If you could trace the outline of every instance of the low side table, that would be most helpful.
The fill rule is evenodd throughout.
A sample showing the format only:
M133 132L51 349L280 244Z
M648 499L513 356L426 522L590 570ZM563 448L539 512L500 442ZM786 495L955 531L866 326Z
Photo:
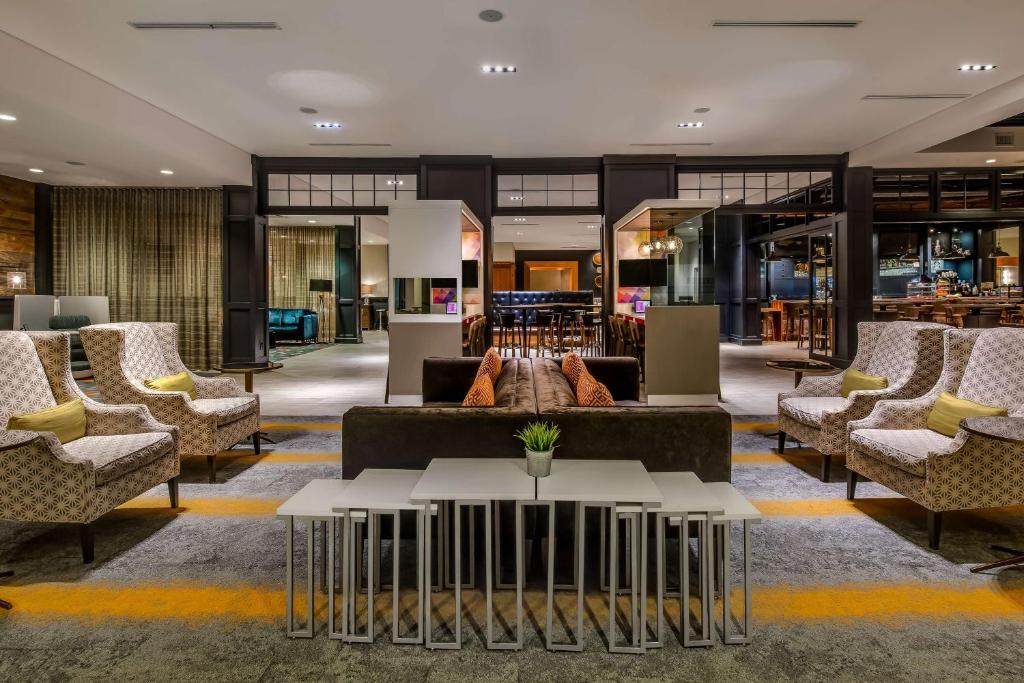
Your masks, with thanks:
M1018 417L975 417L963 419L960 423L960 428L968 433L996 440L1020 445L1024 445L1024 418ZM992 545L991 548L995 551L1012 554L1009 558L972 568L971 572L976 573L1009 566L1024 564L1024 551L999 545Z
M794 387L798 387L804 375L829 375L837 373L840 369L823 362L807 360L790 360L783 359L779 360L772 360L766 361L766 367L774 369L789 371L794 373Z
M752 556L750 541L751 524L762 522L762 513L728 482L713 482L705 485L718 499L723 508L723 513L713 514L711 519L715 536L716 551L722 578L720 586L723 605L722 642L726 644L747 644L751 642L752 616L752 584L751 580ZM743 556L744 568L743 577L744 607L743 618L744 624L743 633L739 635L732 635L730 625L732 618L730 606L731 524L737 521L743 521Z

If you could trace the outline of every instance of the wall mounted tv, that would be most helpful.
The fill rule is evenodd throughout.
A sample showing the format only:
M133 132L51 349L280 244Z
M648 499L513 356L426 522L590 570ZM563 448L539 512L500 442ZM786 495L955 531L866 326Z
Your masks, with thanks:
M618 262L619 271L618 275L620 287L658 287L667 285L667 262L663 259L623 259Z
M479 287L479 263L475 260L462 260L462 288L475 288Z

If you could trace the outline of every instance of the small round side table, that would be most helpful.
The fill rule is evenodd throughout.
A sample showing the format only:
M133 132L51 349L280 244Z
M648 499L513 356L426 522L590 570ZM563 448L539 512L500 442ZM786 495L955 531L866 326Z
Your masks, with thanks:
M1017 444L1024 443L1024 418L1018 417L974 417L961 420L959 427L964 431L976 435L1000 441ZM971 573L977 573L998 568L1024 564L1024 551L999 545L991 545L992 550L1012 554L1009 558L972 568Z
M794 387L798 386L804 375L829 375L837 373L841 370L825 362L806 360L770 360L766 362L766 366L770 368L789 371L794 373Z

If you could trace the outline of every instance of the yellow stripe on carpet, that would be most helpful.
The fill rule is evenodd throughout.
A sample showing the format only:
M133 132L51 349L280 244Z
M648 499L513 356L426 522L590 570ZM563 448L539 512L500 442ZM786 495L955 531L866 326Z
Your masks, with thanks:
M311 452L289 451L273 451L265 452L260 455L255 455L251 449L239 449L224 451L217 454L218 462L225 462L249 464L308 464L329 462L334 463L341 463L341 452Z
M1024 587L989 584L949 584L906 582L898 583L862 583L830 585L794 585L756 586L753 591L754 619L762 623L852 622L887 623L914 620L999 620L1024 621ZM286 592L281 588L235 585L216 586L197 583L155 584L118 584L106 582L72 584L40 583L23 586L5 585L4 596L16 605L10 615L52 619L59 616L100 622L114 620L179 620L187 622L205 622L217 619L245 621L284 621ZM588 625L592 628L595 620L603 628L607 619L606 593L591 591L587 596ZM546 597L542 591L525 591L526 613L544 615ZM450 621L454 613L453 598L447 594L435 597L433 610L441 620ZM485 596L478 590L464 589L464 610L481 610ZM557 611L567 615L575 613L575 595L560 593L555 595ZM514 605L514 595L509 590L495 593L495 607L507 613ZM380 594L377 609L390 607L390 595ZM304 610L304 595L299 591L296 596L296 613ZM325 612L324 596L316 595L317 612ZM409 592L401 596L407 610L414 602ZM666 603L671 616L678 608L675 600ZM738 591L733 594L735 601L743 601ZM653 595L648 608L653 610Z
M819 452L812 451L787 450L784 455L773 453L732 453L732 463L737 464L766 465L791 464L796 461L813 460L820 461L821 456Z
M273 516L286 498L282 497L259 498L247 497L189 497L182 494L179 500L180 508L170 509L168 499L163 496L144 496L129 501L118 507L107 516L125 516L148 513L155 511L171 516L182 514L231 517L238 516Z
M777 429L777 423L773 422L732 422L732 431L750 431L767 430L772 431Z
M280 422L263 422L260 426L262 430L267 431L341 431L341 424L334 422L296 422L292 423Z
M866 515L872 517L919 517L923 515L923 508L907 498L859 498L852 501L845 499L800 499L756 500L750 501L767 517L820 517ZM1024 515L1024 506L1011 506L988 510L958 511L952 514L994 518Z

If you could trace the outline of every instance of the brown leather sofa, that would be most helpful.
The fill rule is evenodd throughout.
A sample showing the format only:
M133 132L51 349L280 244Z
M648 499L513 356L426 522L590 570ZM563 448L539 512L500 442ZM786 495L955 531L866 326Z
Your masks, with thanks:
M342 418L343 478L352 479L366 467L423 469L436 457L524 457L521 443L512 436L524 425L537 418L555 421L563 431L555 457L569 459L638 459L651 471L693 471L704 481L730 481L731 469L731 418L721 407L651 407L640 401L640 367L635 358L584 358L588 370L610 389L617 406L602 408L579 407L558 363L551 359L505 359L495 390L495 408L462 408L461 402L473 381L481 358L434 358L423 360L423 407L365 406L351 408Z

